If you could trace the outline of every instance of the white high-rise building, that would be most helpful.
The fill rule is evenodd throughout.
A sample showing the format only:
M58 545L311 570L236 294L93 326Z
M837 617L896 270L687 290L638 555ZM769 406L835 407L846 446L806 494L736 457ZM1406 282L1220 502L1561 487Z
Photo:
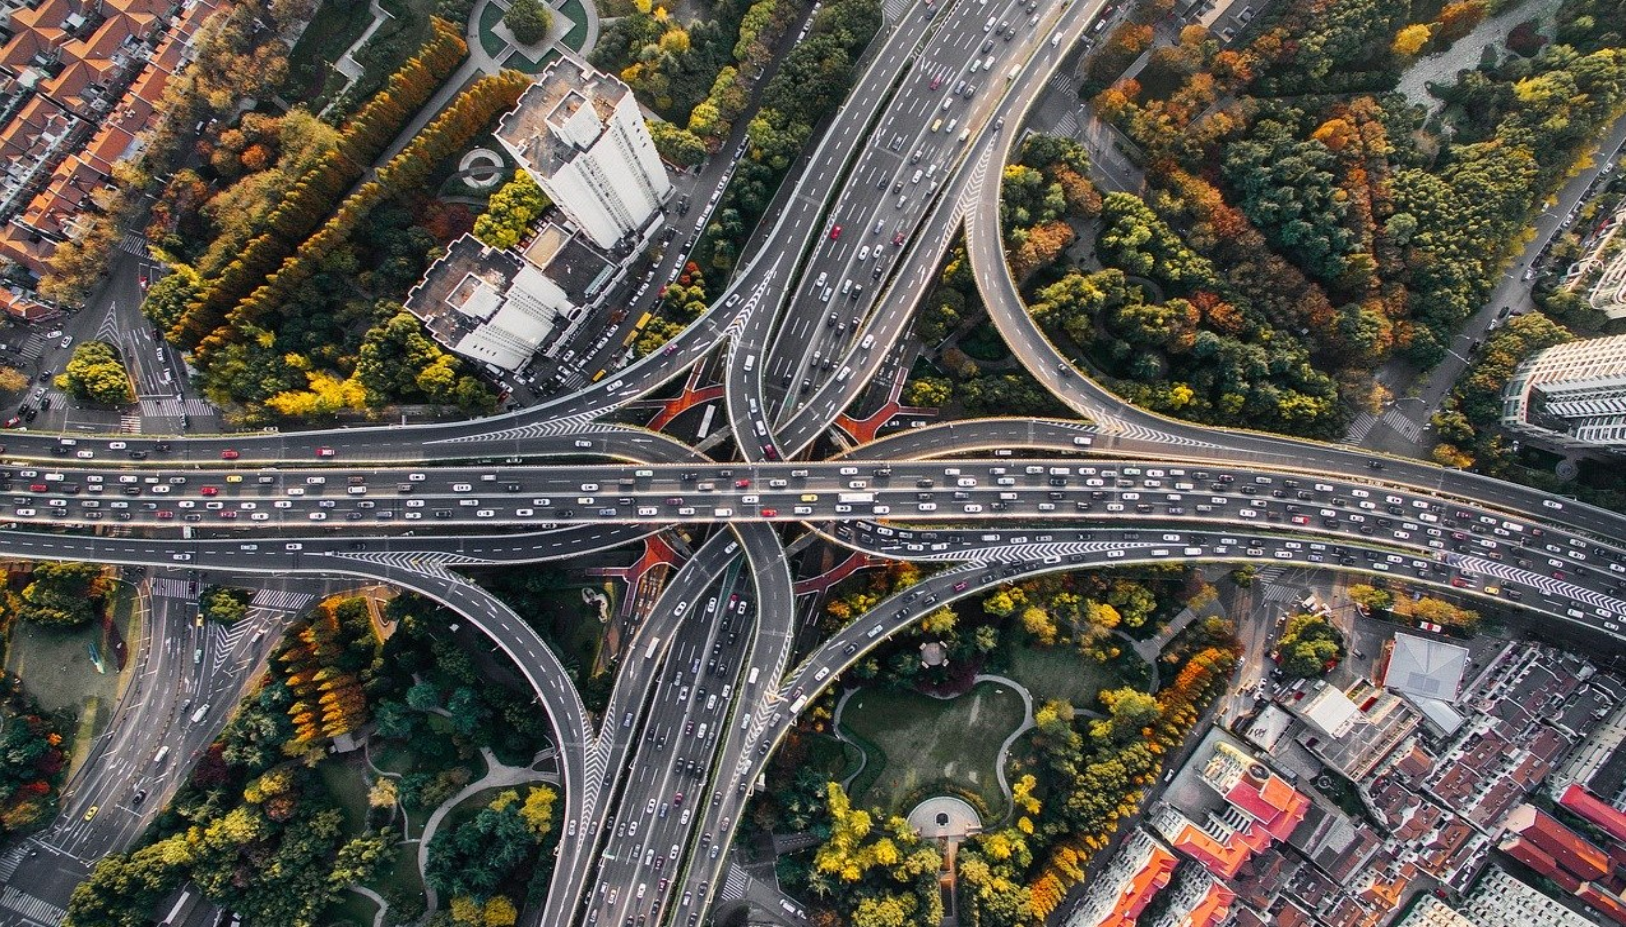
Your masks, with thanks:
M1522 362L1503 393L1502 426L1559 447L1626 452L1626 334L1589 339L1547 348Z
M502 119L495 137L564 212L598 247L609 250L622 240L649 227L672 188L631 90L622 82L566 57L550 65Z

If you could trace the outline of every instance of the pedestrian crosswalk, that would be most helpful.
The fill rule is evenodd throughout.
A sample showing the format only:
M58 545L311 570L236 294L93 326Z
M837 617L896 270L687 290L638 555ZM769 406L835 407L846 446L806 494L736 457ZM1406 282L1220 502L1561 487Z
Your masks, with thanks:
M1415 443L1422 439L1423 425L1407 417L1399 407L1395 406L1390 408L1383 418L1384 423L1409 441Z
M1371 430L1377 423L1377 417L1367 412L1361 412L1352 421L1349 429L1344 439L1344 443L1360 445L1364 441Z
M141 426L142 420L141 416L137 414L121 414L119 429L121 433L128 434L140 434L142 430Z
M718 892L717 901L722 902L737 900L745 897L749 882L749 875L744 869L734 863L730 862L721 887Z
M289 612L300 612L314 597L308 594L279 589L259 589L254 594L250 604L252 608Z
M151 580L152 593L154 596L187 600L193 598L192 589L194 585L191 581L166 577L161 577Z
M0 907L20 915L25 922L43 927L55 927L65 919L67 911L35 896L26 893L13 886L8 885L0 895Z
M46 344L45 340L39 334L29 334L18 350L18 355L28 362L38 360L42 355Z
M119 250L132 255L143 258L150 257L150 253L146 239L142 236L134 233L126 233L121 239L118 245Z
M5 883L9 881L26 855L27 845L20 842L0 857L0 883Z
M211 416L216 413L216 409L204 400L192 398L186 399L168 398L144 398L140 400L141 412L142 416L160 416L178 418L183 415L194 417Z
M883 14L886 21L891 22L896 22L902 19L910 4L910 0L886 0L883 6Z

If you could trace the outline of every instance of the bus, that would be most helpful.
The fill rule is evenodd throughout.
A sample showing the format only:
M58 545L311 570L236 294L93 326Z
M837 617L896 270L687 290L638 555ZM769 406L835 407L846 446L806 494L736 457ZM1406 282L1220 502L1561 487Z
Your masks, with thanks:
M646 651L645 658L647 660L652 659L660 642L660 638L657 637L652 639Z

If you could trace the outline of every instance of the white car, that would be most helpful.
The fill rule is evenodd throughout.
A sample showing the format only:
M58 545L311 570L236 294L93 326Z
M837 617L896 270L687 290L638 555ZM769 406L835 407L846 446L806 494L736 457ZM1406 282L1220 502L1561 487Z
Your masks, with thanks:
M76 452L76 457L79 459L93 459L95 455L93 451L87 449L85 450L80 450Z
M325 521L328 517L327 513L323 511L316 511L308 514L308 519L314 521Z
M108 446L110 450L123 450L127 448L127 443L123 441L112 441Z

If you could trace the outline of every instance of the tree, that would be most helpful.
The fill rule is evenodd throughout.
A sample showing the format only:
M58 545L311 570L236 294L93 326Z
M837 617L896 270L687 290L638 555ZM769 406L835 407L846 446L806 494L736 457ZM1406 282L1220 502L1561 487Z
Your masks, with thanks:
M398 802L398 789L395 780L382 776L375 780L369 789L367 797L369 807L377 809L393 810Z
M248 590L215 585L207 587L200 596L199 603L200 611L207 620L229 625L245 617L251 594Z
M1278 661L1284 673L1290 676L1305 678L1318 677L1326 673L1343 655L1342 637L1325 617L1312 614L1300 614L1291 617L1278 643Z
M128 402L132 397L129 375L113 346L106 341L95 340L81 343L75 350L62 375L57 378L58 387L68 391L79 398L98 403L113 405Z
M473 233L481 242L495 248L512 248L525 238L537 224L551 203L529 172L520 168L513 179L490 197L487 208L475 221Z
M1396 34L1391 45L1391 52L1400 57L1411 57L1419 53L1428 43L1432 37L1432 32L1428 24L1409 24Z
M22 591L16 617L22 620L61 627L71 627L88 622L100 614L105 587L105 581L101 566L88 563L42 562L35 566L28 585Z
M31 382L28 376L13 368L0 366L0 392L16 392L26 389Z
M552 12L538 0L511 0L508 10L503 14L502 21L513 33L516 40L523 45L533 45L546 38L552 27Z
M1125 743L1146 735L1161 716L1161 706L1154 696L1130 687L1122 687L1114 690L1103 690L1098 697L1108 710L1108 719L1093 722L1091 728L1092 736L1118 743Z
M1394 598L1391 593L1368 584L1352 584L1347 591L1349 598L1358 605L1369 611L1387 611L1393 604Z
M911 406L933 408L944 406L953 399L953 384L946 378L926 376L910 380L902 396L904 403Z
M545 786L532 787L527 795L520 811L521 816L532 833L539 841L549 833L553 825L553 810L557 795L553 790Z

